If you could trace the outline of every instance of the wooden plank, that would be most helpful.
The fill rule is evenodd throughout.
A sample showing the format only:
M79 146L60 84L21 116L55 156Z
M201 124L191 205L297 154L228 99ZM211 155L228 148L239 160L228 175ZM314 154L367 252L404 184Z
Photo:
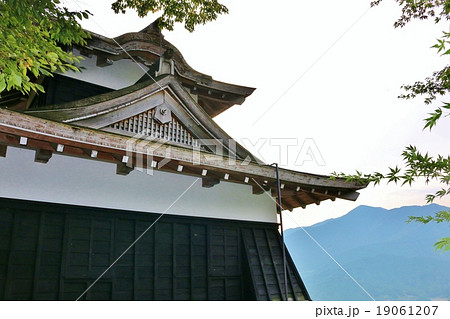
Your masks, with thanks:
M11 287L13 284L11 278L12 280L13 259L14 261L13 255L15 251L15 244L18 232L19 225L18 227L19 220L18 213L14 213L13 216L13 228L11 234L10 240L10 244L8 254L7 264L5 273L6 275L6 279L4 289L4 300L11 300L10 291Z
M288 283L291 289L293 297L294 300L297 301L299 300L295 290L294 285L295 278L293 278L292 274L292 270L289 264L288 262L287 266L286 271L287 269Z
M128 251L127 255L133 253L132 277L133 283L133 287L132 296L133 296L132 300L137 300L137 280L138 282L137 273L137 255L136 244ZM137 225L138 221L134 219L133 224L133 237L134 235L133 242L139 235L137 229Z
M223 257L224 266L223 264L224 270L224 276L226 276L228 275L227 262L227 249L228 243L227 239L226 228L221 229L223 236L223 248L224 252ZM228 291L229 293L228 285L228 281L226 277L224 279L224 300L228 300Z
M270 302L271 299L270 290L268 285L266 276L263 263L261 259L261 254L256 237L255 233L255 229L252 229L251 231L255 245L256 251L257 249L257 254L259 262L260 270L261 268L261 273L263 278L264 284L266 288L267 297Z
M288 273L291 279L291 283L295 283L300 287L298 287L300 291L302 297L300 298L296 298L299 297L297 296L294 290L294 294L296 299L301 300L312 300L304 283L288 250L286 250L286 254L288 269ZM280 244L281 242L281 237L280 239Z
M118 216L117 214L114 214L112 218L111 225L110 236L110 240L109 261L109 265L112 265L116 257L114 252L116 243L115 236L116 238L116 228L117 224ZM114 274L113 276L112 274L111 287L112 300L116 300L114 293L116 290L116 282ZM109 270L112 271L114 270Z
M264 229L264 232L266 241L270 254L272 260L272 264L277 281L278 286L281 298L281 300L285 300L283 291L284 291L282 286L281 283L281 279L280 279L276 265L276 260L274 259L273 250L272 252L271 242L270 242L267 229Z
M191 222L188 227L189 229L189 264L190 270L189 268L190 273L189 284L190 290L189 292L191 301L194 300L194 290L193 285L194 279L193 281L194 274L193 270L195 266L194 262L193 249L193 226Z
M153 227L153 233L154 237L153 240L153 300L156 300L157 292L157 288L158 280L157 282L158 274L158 270L157 272L158 267L157 250L157 239L158 223L155 223Z
M37 295L37 287L38 287L41 259L43 237L44 231L45 213L41 211L40 216L38 230L38 237L36 245L36 249L35 254L36 254L35 261L35 266L33 280L32 296L32 300L36 300L38 296Z
M207 296L206 300L213 300L213 298L211 298L211 292L210 294L211 285L210 281L211 279L209 274L209 270L211 267L211 239L210 237L212 236L211 227L212 226L208 225L206 227L206 245L207 249L206 254L207 254L206 258L207 264L206 268L207 270L206 275L207 279L206 284L206 290Z
M70 231L70 222L71 220L69 215L65 214L64 228L63 233L63 237L61 255L61 265L60 269L59 288L59 300L64 300L64 284L66 273L67 257L70 252L69 251L70 245L69 247ZM81 291L80 294L82 293Z
M176 282L176 275L177 277L176 270L176 248L175 231L175 227L176 223L171 223L171 228L172 248L172 285L171 294L172 292L171 300L175 300Z
M91 218L90 217L88 221L89 225L89 240L88 263L88 270L87 272L90 276L92 273L93 260L92 262L93 255L93 251L94 235L94 224L95 220ZM88 291L86 295L91 292L91 291L92 290ZM74 231L74 233L74 238L76 235ZM90 299L91 298L87 299L90 300Z
M244 290L244 284L243 284L245 280L244 277L244 271L243 266L244 268L243 255L243 248L242 250L243 245L243 241L240 227L238 227L237 230L237 239L238 243L237 244L239 248L238 258L239 272L241 275L241 290L240 295L241 293L241 299L243 299L245 295Z

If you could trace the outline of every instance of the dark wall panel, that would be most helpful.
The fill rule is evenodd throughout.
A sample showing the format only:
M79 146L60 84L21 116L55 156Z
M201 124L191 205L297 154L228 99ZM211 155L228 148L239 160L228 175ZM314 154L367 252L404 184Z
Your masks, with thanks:
M124 255L109 270L81 299L86 300L211 300L280 299L280 281L282 268L281 249L277 225L201 218L193 218L165 215L149 229L160 215L6 199L0 199L0 300L76 300L120 255ZM290 296L299 296L304 288L295 269L290 266ZM145 232L140 240L124 254L126 249Z
M53 77L46 77L43 84L46 93L39 93L33 101L30 108L38 108L50 105L60 104L75 101L94 96L113 91L112 89L87 82L71 78L58 74L54 74Z

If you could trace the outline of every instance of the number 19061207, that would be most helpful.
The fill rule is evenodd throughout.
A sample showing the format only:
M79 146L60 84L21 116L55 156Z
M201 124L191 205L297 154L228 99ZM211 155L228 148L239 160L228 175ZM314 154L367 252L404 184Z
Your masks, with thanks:
M420 316L425 315L425 316L429 315L433 316L437 313L438 306L377 306L377 315L383 316L384 315L395 315Z

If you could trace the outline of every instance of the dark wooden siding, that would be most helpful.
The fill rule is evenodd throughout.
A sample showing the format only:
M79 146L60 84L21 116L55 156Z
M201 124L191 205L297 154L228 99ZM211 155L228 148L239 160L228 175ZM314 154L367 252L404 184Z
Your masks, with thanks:
M83 300L282 300L283 279L280 237L275 224L245 222L165 215L88 291ZM6 199L0 199L0 300L74 300L130 246L160 215ZM292 299L302 300L309 298L289 255L289 292Z
M285 285L282 245L280 243L280 237L278 233L267 229L257 228L243 228L242 231L246 253L247 263L249 266L249 271L252 281L255 294L257 300L285 300ZM289 254L287 254L287 284L288 300L309 300L310 298Z

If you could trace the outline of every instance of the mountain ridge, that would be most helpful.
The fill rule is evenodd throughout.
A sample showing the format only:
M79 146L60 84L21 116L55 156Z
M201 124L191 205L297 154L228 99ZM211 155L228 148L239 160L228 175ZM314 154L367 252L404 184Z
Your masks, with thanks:
M313 300L366 300L370 299L314 242L303 230L309 233L345 269L357 280L362 282L367 291L372 290L376 300L417 300L450 299L450 275L447 269L450 269L450 253L435 252L433 245L439 238L448 236L449 229L448 224L429 223L425 225L420 223L405 223L409 216L432 215L441 210L448 210L448 207L435 204L421 206L417 205L389 209L360 205L343 216L306 227L285 230L285 241L292 257L310 293Z

